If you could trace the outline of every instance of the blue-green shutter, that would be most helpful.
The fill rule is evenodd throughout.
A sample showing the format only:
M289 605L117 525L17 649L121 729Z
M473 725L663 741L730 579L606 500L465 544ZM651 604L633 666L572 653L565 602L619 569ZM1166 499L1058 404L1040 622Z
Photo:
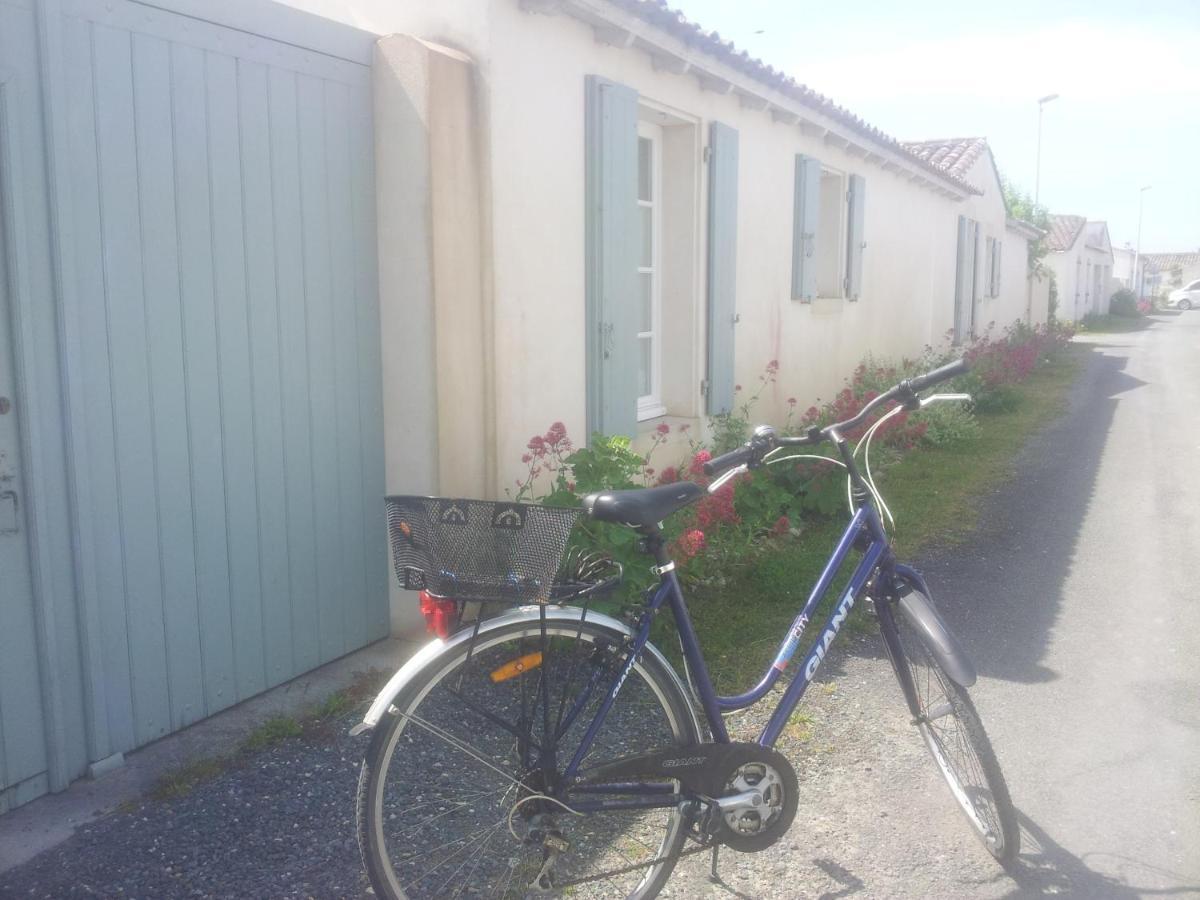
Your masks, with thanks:
M858 300L862 290L862 262L864 243L865 180L862 175L850 174L849 179L847 244L847 270L846 279L847 297L851 300Z
M1002 249L1003 245L1002 240L998 238L994 240L994 281L992 295L997 298L1001 293L1002 276Z
M816 297L816 279L817 265L814 257L818 219L821 167L819 161L813 158L798 154L795 158L792 263L792 298L810 302Z
M958 216L955 285L954 322L954 338L955 344L963 339L969 326L968 312L970 304L968 254L968 243L969 231L967 217Z
M637 421L637 256L639 223L637 217L637 92L597 76L587 76L585 109L586 179L586 300L587 426L589 436L594 433L635 435Z
M720 122L712 122L710 132L708 238L708 309L707 410L710 415L729 412L733 405L735 381L734 369L736 306L736 271L738 168L738 131Z

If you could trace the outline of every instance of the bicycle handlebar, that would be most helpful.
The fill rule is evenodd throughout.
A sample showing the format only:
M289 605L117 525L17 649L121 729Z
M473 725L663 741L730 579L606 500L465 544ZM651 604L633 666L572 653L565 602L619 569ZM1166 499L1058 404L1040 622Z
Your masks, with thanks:
M755 467L768 452L778 446L800 446L820 444L860 425L870 413L883 404L898 399L907 405L918 402L916 395L921 391L941 382L966 373L970 369L965 359L960 359L929 372L900 382L868 403L852 418L820 428L813 426L806 435L793 437L778 437L770 426L759 426L750 440L740 447L710 460L703 465L704 473L711 476L743 464Z

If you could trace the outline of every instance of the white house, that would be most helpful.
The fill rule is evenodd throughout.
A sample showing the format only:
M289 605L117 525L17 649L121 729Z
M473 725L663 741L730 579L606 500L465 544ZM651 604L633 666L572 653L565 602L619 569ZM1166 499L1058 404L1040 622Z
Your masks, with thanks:
M1112 291L1110 283L1113 264L1113 255L1106 223L1102 221L1089 222L1083 216L1065 215L1052 215L1050 219L1050 227L1047 242L1050 252L1045 258L1055 274L1057 289L1057 317L1065 321L1079 321L1087 314L1107 314Z
M1131 244L1127 243L1124 247L1113 247L1112 288L1114 292L1118 289L1123 288L1133 290L1135 294L1141 297L1146 295L1147 277L1147 256L1143 254L1139 256Z
M1010 214L993 154L984 137L905 142L904 146L916 155L975 187L976 193L962 202L962 225L974 246L968 246L968 258L973 262L974 278L971 304L961 306L955 321L958 335L980 331L993 324L1002 327L1017 321L1040 325L1047 319L1048 281L1031 277L1028 262L1029 243L1041 236L1040 230Z
M1171 291L1200 279L1200 252L1182 253L1155 253L1143 254L1142 258L1145 262L1146 294L1151 295L1159 294L1164 296Z
M578 443L594 430L646 438L661 424L690 424L696 434L775 358L781 375L754 415L780 420L788 403L829 398L864 355L911 356L948 334L1043 315L1021 300L1024 227L1006 221L987 153L977 147L942 166L652 0L289 0L6 0L0 4L0 394L9 401L0 412L0 811L119 763L125 753L414 622L388 573L382 497L388 491L502 497L531 436L560 419Z

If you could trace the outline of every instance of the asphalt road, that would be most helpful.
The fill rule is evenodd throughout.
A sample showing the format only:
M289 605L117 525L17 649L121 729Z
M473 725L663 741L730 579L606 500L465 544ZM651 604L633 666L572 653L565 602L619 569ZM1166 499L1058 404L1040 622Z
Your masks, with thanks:
M811 725L781 748L798 762L803 804L791 832L780 844L755 858L728 853L721 866L728 888L709 885L699 860L682 865L674 896L816 897L1014 897L1050 895L1083 897L1200 896L1200 577L1195 564L1200 544L1200 312L1161 317L1146 331L1086 338L1090 352L1065 414L1031 441L1020 458L1020 474L986 501L979 530L966 546L921 562L935 595L977 663L981 678L972 692L1001 762L1021 818L1023 849L1018 865L1006 873L976 844L900 714L899 696L874 638L859 638L812 694Z

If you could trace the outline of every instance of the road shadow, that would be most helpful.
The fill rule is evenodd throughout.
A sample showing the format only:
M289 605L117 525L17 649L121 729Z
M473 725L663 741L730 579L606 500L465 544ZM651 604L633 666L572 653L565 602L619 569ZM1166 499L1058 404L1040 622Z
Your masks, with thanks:
M1069 393L1068 407L1060 417L1032 436L1015 461L1014 479L982 502L977 529L965 544L929 553L916 564L927 578L942 613L965 646L981 675L1023 683L1046 682L1058 675L1041 663L1060 613L1063 589L1072 566L1081 527L1092 499L1100 461L1120 397L1146 384L1124 372L1127 358L1093 349L1086 354L1079 377Z
M1045 896L1095 898L1099 900L1130 900L1150 896L1196 896L1200 891L1200 884L1185 885L1186 877L1178 873L1168 872L1130 858L1121 858L1121 866L1133 875L1158 876L1158 880L1169 878L1180 886L1163 888L1135 884L1097 871L1089 866L1085 859L1072 854L1055 841L1026 815L1018 811L1021 832L1022 850L1017 860L1006 869L1006 874L1016 884L1009 897L1036 897Z

